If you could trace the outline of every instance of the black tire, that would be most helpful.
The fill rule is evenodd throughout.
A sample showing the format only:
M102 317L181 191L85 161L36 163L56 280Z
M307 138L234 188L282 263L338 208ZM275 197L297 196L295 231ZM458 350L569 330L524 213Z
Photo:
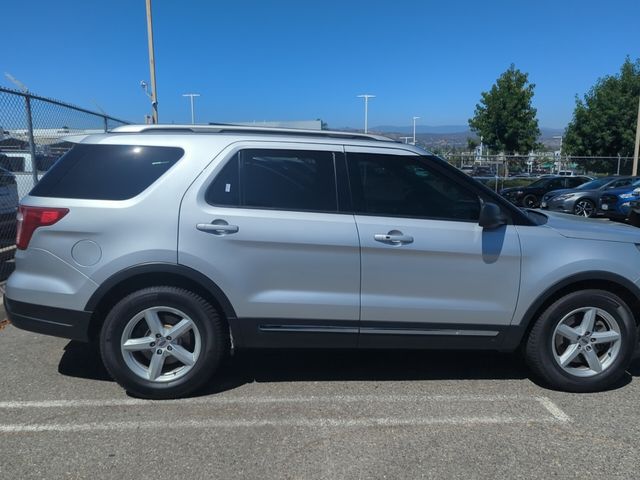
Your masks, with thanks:
M630 213L629 218L629 224L636 227L640 227L640 214L632 210Z
M201 297L185 289L166 286L157 286L143 289L130 294L118 302L107 315L100 334L100 351L106 369L115 380L132 395L144 398L163 399L182 397L194 392L210 380L224 357L229 351L229 337L227 325L217 310ZM172 308L185 313L195 324L199 333L201 349L197 359L188 372L179 378L164 382L153 381L140 377L128 366L121 350L121 341L124 330L129 321L144 310L160 306Z
M527 208L537 208L539 205L539 201L535 194L526 194L522 200L522 205Z
M588 218L592 218L596 216L597 212L596 206L594 202L585 198L583 198L576 201L574 205L574 212L573 210L574 215L583 216Z
M623 376L631 361L637 341L637 327L632 313L627 304L619 297L607 291L601 290L586 290L571 293L561 298L548 307L536 321L526 341L525 348L525 359L533 373L550 386L557 389L572 392L589 392L605 390L612 387ZM553 335L557 325L567 315L577 309L585 307L595 307L603 310L613 317L620 329L620 348L615 359L608 367L601 372L589 377L582 377L568 373L555 359L553 349Z

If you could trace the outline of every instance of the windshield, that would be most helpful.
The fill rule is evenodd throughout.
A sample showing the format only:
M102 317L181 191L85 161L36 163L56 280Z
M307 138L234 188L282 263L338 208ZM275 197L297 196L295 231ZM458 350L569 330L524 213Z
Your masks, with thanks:
M597 179L583 184L577 187L577 189L581 190L585 190L598 189L609 183L612 180L608 179Z

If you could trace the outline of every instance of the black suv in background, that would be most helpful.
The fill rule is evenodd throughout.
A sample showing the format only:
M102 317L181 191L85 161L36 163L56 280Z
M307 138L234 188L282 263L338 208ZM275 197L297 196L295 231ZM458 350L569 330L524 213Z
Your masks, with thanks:
M545 177L539 179L527 186L509 188L503 189L500 193L503 197L515 204L521 206L528 208L535 208L539 207L543 196L547 193L554 190L575 188L593 179L586 176L557 176L553 177Z

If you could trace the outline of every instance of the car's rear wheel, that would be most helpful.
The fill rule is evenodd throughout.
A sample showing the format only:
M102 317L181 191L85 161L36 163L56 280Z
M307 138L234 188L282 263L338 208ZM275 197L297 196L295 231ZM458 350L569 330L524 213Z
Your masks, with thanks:
M633 210L630 213L628 223L636 227L640 227L640 214Z
M534 195L532 194L528 194L523 198L522 203L524 207L529 208L536 208L539 206L539 202L538 198Z
M620 297L603 290L587 290L569 294L559 299L546 309L534 325L529 335L525 348L526 359L533 372L554 388L575 392L597 391L611 387L621 378L630 363L637 339L637 334L635 320L628 306Z
M173 287L152 287L135 292L119 301L107 315L100 335L100 349L105 366L114 379L129 392L140 397L162 399L188 395L199 388L210 379L229 347L226 325L214 307L193 292Z
M583 216L589 218L593 218L596 214L596 208L595 203L588 199L580 199L575 203L574 208L574 214L579 216Z

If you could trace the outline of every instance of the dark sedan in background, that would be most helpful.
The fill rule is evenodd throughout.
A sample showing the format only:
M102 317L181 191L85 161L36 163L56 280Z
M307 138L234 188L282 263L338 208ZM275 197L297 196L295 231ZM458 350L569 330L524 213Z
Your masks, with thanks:
M521 187L516 187L503 189L500 194L508 200L517 205L529 208L535 208L539 207L543 196L547 193L554 190L575 188L593 179L586 176L554 176L552 177L544 177L539 179L527 186Z
M587 217L595 217L598 212L598 207L600 203L601 195L609 190L629 186L638 177L624 177L616 176L599 178L583 184L576 188L570 189L555 190L548 193L543 196L541 204L541 208L566 213L572 213L576 215Z

